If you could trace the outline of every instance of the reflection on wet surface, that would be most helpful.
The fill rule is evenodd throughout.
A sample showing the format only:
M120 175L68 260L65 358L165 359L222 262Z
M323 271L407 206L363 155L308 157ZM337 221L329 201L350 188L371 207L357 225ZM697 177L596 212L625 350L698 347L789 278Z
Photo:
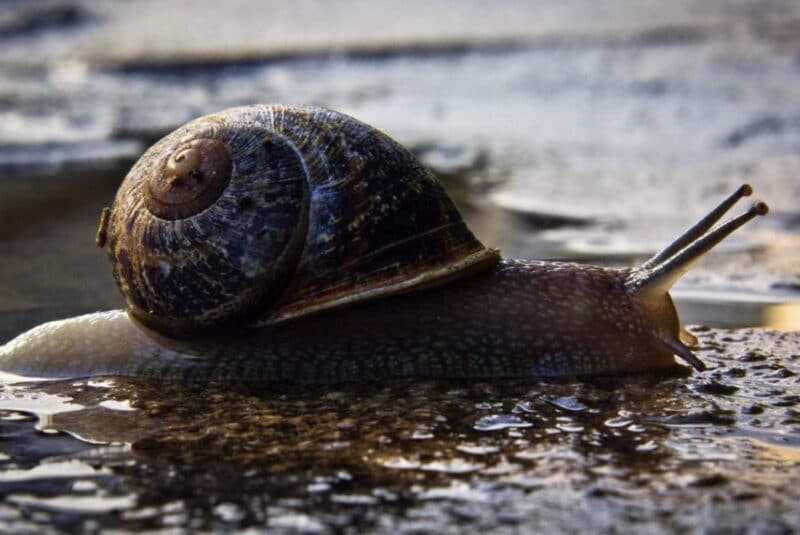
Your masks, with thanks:
M173 527L219 529L255 526L325 533L340 530L456 531L459 524L502 531L602 530L622 526L634 530L735 529L746 524L759 531L788 530L799 523L800 401L798 394L800 341L796 335L754 330L698 329L699 351L710 370L700 375L683 369L667 374L576 381L480 382L406 381L316 389L242 384L186 385L116 379L5 386L1 395L0 487L7 497L0 516L0 525L144 529Z
M800 324L800 304L796 303L784 303L770 306L766 308L763 324L768 327L775 329L788 331L793 330L797 331Z

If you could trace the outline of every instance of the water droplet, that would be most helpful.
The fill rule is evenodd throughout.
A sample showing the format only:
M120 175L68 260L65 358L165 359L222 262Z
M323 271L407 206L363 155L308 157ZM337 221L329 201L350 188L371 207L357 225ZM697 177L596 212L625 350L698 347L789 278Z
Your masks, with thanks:
M480 472L485 475L490 476L506 475L515 473L521 470L523 467L522 465L515 463L504 462L500 462L500 463L485 469Z
M489 501L489 496L483 491L477 489L471 488L467 485L462 483L455 483L448 487L442 487L432 488L424 492L419 495L420 499L427 500L440 500L440 499L457 501L472 502L485 502Z
M632 423L631 419L624 417L615 417L609 419L604 422L604 425L611 428L615 428L624 427Z
M328 451L338 451L346 449L350 447L350 442L346 441L334 441L324 445L324 449Z
M28 414L14 411L10 411L0 416L0 420L9 421L32 421L36 418Z
M91 380L86 383L88 387L107 389L113 388L115 385L114 381L110 379L100 379L98 380Z
M437 472L451 474L464 474L476 471L483 467L482 465L478 465L459 459L453 459L446 461L434 461L421 466L422 470L430 472Z
M80 493L85 493L92 492L97 490L97 485L95 482L87 480L76 480L72 485L73 492Z
M224 502L215 506L213 510L214 514L216 515L226 522L238 522L245 516L244 512L236 504Z
M534 413L535 411L534 407L533 402L529 401L520 401L515 404L513 411L514 412Z
M409 460L403 457L394 457L396 458L389 459L380 464L386 468L402 470L407 470L416 469L420 467L420 463L416 461Z
M129 400L118 401L116 400L105 400L101 402L98 405L110 410L126 412L137 410L133 407L132 407Z
M557 423L557 428L565 432L573 433L583 431L584 427L581 425L573 423Z
M655 441L651 440L647 442L636 447L636 451L644 452L648 452L656 450L658 448L658 444Z
M705 407L698 407L690 409L684 413L661 417L651 417L647 420L670 427L676 426L695 427L714 425L732 425L736 424L736 416L733 411L721 408L714 403L710 403Z
M309 484L307 487L308 492L317 494L318 493L323 493L331 491L331 485L327 483L321 482L319 483Z
M411 440L428 440L433 438L434 436L430 429L424 426L420 426L414 430L410 436Z
M342 505L376 505L380 501L375 497L367 495L361 495L354 494L350 495L335 495L331 496L331 502Z
M515 415L489 415L478 420L473 427L476 431L495 431L513 428L522 428L531 427L532 424L523 420L519 417Z
M456 447L457 451L471 455L486 455L499 452L499 448L494 446L487 446L468 444L463 444Z
M571 412L581 412L587 409L587 406L579 401L575 398L571 396L566 396L553 399L545 400L550 404L558 408Z
M558 459L574 461L581 460L581 455L566 448L557 447L557 448L546 449L542 450L538 449L530 449L522 450L514 454L515 458L522 460L530 461L542 459L549 460L553 460Z

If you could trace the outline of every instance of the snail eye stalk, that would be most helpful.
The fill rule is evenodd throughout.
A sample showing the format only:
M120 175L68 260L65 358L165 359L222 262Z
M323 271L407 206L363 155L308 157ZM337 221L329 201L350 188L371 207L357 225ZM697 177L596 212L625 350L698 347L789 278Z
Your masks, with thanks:
M633 291L653 291L657 293L665 292L705 254L735 231L757 216L762 216L768 213L768 206L763 202L756 202L745 212L716 227L713 226L742 198L752 194L752 188L745 183L704 217L658 253L634 270L626 283L626 289Z

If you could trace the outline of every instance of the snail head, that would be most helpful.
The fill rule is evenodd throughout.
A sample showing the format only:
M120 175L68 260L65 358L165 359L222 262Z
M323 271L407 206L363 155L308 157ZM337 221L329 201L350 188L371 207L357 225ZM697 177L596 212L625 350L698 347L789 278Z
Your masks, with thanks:
M709 251L739 228L751 220L768 213L768 206L763 202L759 201L755 203L745 212L715 227L716 223L742 198L752 194L751 185L744 184L701 219L658 253L630 272L625 284L627 290L637 298L647 311L654 325L659 326L659 338L665 348L699 370L705 369L704 364L692 354L687 345L696 345L697 339L680 326L678 315L671 297L668 292L675 282Z

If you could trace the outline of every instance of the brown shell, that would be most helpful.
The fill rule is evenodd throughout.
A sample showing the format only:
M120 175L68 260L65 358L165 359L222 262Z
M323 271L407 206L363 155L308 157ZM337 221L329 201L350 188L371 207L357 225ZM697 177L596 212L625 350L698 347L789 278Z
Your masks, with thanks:
M297 317L342 304L351 303L434 284L498 259L498 252L485 248L473 235L432 174L404 148L384 134L348 116L320 108L263 105L230 109L189 122L151 147L133 167L119 189L107 226L107 243L115 277L133 315L148 326L175 337L215 328L268 323ZM168 204L185 197L195 204L190 207L153 208L162 196ZM214 153L175 158L178 152L208 146ZM208 185L186 184L181 177L214 176ZM189 191L172 191L175 182Z

